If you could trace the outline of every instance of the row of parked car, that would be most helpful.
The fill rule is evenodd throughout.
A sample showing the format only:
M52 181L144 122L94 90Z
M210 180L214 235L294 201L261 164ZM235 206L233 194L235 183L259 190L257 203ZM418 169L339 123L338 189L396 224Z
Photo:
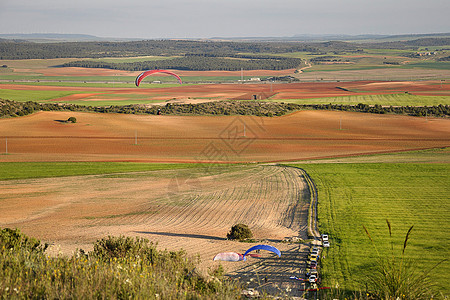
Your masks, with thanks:
M316 283L319 279L317 268L319 259L320 259L320 248L318 247L315 247L311 248L310 253L308 259L308 265L307 278L310 283Z
M320 248L316 246L311 248L310 253L308 259L308 270L306 274L308 281L313 284L317 283L319 279L319 275L317 269L318 262L320 258ZM322 243L323 247L330 247L328 235L327 234L323 234L321 235Z

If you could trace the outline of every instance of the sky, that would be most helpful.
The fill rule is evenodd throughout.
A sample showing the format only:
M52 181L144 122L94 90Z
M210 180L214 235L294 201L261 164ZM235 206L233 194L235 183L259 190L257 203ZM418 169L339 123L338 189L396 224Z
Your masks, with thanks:
M305 34L402 34L425 33L450 33L450 0L444 0L300 0L121 0L0 0L0 34L17 33L25 34L32 33L86 34L102 37L155 39L162 38L258 37L288 37Z

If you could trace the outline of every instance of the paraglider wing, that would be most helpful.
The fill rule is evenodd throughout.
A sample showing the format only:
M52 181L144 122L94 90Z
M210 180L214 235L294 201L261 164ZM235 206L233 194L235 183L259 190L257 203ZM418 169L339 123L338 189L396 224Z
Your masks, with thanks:
M256 250L265 250L270 251L276 254L280 257L281 257L281 251L274 247L275 246L266 245L260 244L262 245L256 245L250 248L245 252L243 256L245 257L249 252Z
M176 74L172 72L167 70L163 70L155 69L156 70L151 70L145 71L138 75L135 81L136 86L139 86L140 82L146 77L152 74L157 73L163 73L171 75L177 78L178 82L182 85L182 81L180 77Z
M291 276L290 279L292 279L302 281L307 281L307 279L305 279L299 278L295 276Z
M241 255L241 254L234 252L222 252L224 253L219 253L212 259L215 261L238 261L245 260L244 256Z

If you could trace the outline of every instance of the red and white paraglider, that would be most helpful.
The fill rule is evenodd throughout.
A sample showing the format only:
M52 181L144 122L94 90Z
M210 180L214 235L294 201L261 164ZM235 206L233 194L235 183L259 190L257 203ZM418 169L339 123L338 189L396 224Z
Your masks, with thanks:
M234 262L244 260L244 259L243 255L235 252L225 252L221 253L218 253L213 259L213 261L232 261Z
M135 81L136 86L140 87L139 86L139 85L144 78L155 73L162 73L166 74L171 75L177 78L179 84L182 84L182 81L180 77L176 74L170 71L166 70L154 69L156 70L151 70L145 71L138 75Z

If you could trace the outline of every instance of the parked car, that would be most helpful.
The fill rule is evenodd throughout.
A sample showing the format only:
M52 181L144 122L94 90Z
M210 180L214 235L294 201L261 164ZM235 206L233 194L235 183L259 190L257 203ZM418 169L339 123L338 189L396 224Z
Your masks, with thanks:
M312 263L313 261L316 262L318 261L318 255L310 255L309 259Z
M321 235L322 239L323 242L328 241L328 235L327 234L323 234Z
M319 255L319 251L317 250L312 250L310 253L310 255Z
M310 275L308 280L309 280L310 283L314 283L317 282L317 275L313 274L311 275Z
M312 269L316 269L317 267L317 262L313 261L312 261L309 266L311 270Z
M324 247L330 247L330 245L329 241L324 241L323 244Z

